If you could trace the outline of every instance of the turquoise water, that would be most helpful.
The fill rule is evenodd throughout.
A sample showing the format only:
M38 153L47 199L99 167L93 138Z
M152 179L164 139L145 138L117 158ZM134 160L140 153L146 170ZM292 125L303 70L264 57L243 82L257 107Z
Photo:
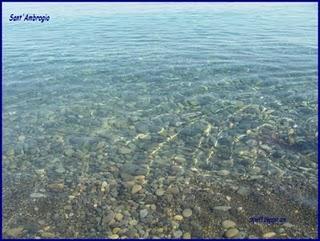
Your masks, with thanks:
M316 225L317 179L317 4L197 4L185 3L121 4L4 4L3 60L4 118L3 154L4 230L6 235L25 237L220 237L229 235L221 222L227 218L236 222L239 237L260 237L271 231L278 237L314 237ZM250 217L261 215L280 217L285 216L292 227L284 226L285 232L280 232L281 225L259 228L247 222ZM12 14L26 13L51 16L49 22L11 22L8 17ZM191 217L176 218L185 209L192 209ZM218 206L231 206L229 211L216 211Z

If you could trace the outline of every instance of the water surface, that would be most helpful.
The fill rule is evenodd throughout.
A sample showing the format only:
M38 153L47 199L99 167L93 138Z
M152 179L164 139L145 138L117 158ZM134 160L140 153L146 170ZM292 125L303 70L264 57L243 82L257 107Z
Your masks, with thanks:
M235 221L240 237L260 237L269 232L275 232L275 237L315 237L316 229L317 185L317 4L212 4L170 3L131 4L127 3L83 4L5 4L4 6L3 58L4 64L3 90L3 115L4 123L3 150L4 232L6 236L35 237L195 237L202 238L227 236L227 228L220 223L225 220ZM8 16L12 14L32 13L51 16L49 22L10 22ZM286 224L257 226L249 223L250 216L286 217ZM192 209L192 216L179 219L185 209Z

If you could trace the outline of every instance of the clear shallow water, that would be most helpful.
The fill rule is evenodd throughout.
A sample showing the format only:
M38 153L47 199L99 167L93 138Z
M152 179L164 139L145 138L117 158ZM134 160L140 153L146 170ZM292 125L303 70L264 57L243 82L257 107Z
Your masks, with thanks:
M256 215L285 216L296 228L286 230L284 237L314 236L317 183L317 30L316 5L308 4L223 5L219 4L123 4L46 6L6 4L4 10L4 122L3 169L5 198L4 214L17 209L12 217L4 216L4 226L9 236L14 228L21 228L16 236L109 237L115 227L121 227L119 237L179 237L177 230L195 237L221 237L225 231L221 226L221 221L228 219L244 224L237 226L242 236L261 236L268 231L276 231L278 227L257 230L248 224L248 217ZM51 18L48 23L8 22L8 15L25 13L48 14ZM174 215L182 212L185 208L192 208L193 215L174 226ZM247 213L238 212L216 213L214 207L222 205L230 206L234 211L243 206ZM124 213L124 220L108 220L112 213ZM130 226L131 220L136 220L143 231L139 232ZM141 217L140 210L148 210L147 217ZM289 214L282 210L281 205L290 207ZM260 213L253 207L258 199ZM164 195L155 194L158 189L164 190ZM61 211L52 211L52 206L59 207ZM136 194L133 187L143 187ZM162 232L152 227L166 227ZM233 196L230 201L219 197ZM204 220L209 220L209 227L203 225ZM98 188L108 183L103 192ZM156 210L147 205L156 204ZM267 201L262 204L260 198Z

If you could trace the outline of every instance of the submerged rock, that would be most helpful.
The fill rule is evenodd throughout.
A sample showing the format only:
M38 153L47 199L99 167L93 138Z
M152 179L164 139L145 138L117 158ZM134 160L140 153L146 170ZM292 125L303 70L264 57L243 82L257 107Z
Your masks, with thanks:
M140 210L139 214L141 219L145 218L148 214L148 210L147 209L144 209Z
M164 189L161 188L156 190L156 194L157 196L161 196L164 195L165 192Z
M223 211L228 211L232 208L229 206L216 206L215 205L214 210Z
M177 230L173 232L174 239L175 238L180 238L182 235L183 234L181 230Z
M18 227L16 228L12 228L7 230L6 233L11 237L17 237L21 236L24 230L24 228L22 227Z
M236 226L236 223L230 220L226 220L222 222L222 226L227 229L232 228Z
M53 183L51 184L50 184L47 186L50 191L57 192L62 191L64 188L64 184L62 183Z
M276 236L276 233L274 232L269 232L264 234L263 233L263 238L270 238Z
M174 220L178 221L182 221L183 220L183 216L181 215L175 215L174 218Z
M142 186L140 185L134 184L136 185L133 185L131 193L134 194L140 191L141 189L142 191Z
M128 154L132 152L132 150L126 147L120 147L119 152L119 153L124 155Z
M182 214L183 214L183 216L187 218L191 216L192 216L192 210L190 209L185 209Z
M239 230L235 228L230 228L232 229L227 230L224 235L225 237L230 238L235 237L239 235Z
M44 194L40 193L33 193L29 196L32 198L43 198L48 197Z
M220 170L220 172L219 170L217 174L221 176L226 176L230 174L230 171L226 170Z
M115 217L115 213L112 211L111 211L106 214L108 215L105 215L102 219L102 224L104 225L108 225L113 222Z

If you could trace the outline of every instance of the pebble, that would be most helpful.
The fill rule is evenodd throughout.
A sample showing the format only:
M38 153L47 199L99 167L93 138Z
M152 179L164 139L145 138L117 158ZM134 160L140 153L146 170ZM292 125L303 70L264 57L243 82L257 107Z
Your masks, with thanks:
M39 193L33 193L29 196L32 198L44 198L47 196L45 194Z
M132 226L134 226L138 224L138 221L134 219L130 221L129 220L129 224Z
M171 223L173 231L174 229L175 231L178 227L179 229L179 223L176 221L172 221Z
M230 174L230 171L226 170L220 170L220 172L219 170L217 174L221 176L226 176Z
M21 227L16 227L18 228L13 228L8 230L7 233L9 236L13 237L17 237L21 235L22 234L24 229Z
M239 195L243 196L247 196L248 195L250 190L248 189L250 188L244 187L240 187L237 192Z
M216 210L223 211L227 211L231 209L231 207L229 206L215 206L214 209Z
M123 218L124 217L123 214L119 213L118 212L115 216L115 218L117 221L121 221Z
M261 168L256 166L252 168L251 171L252 173L257 174L261 172Z
M121 228L117 227L115 228L113 228L112 231L115 235L116 234L120 232L121 230Z
M242 212L243 211L243 207L239 207L238 206L237 211Z
M65 155L69 157L71 157L74 153L75 152L71 149L67 149L65 152Z
M191 239L191 235L188 231L187 233L184 233L183 236L184 239Z
M140 215L141 220L142 219L146 217L148 214L148 210L147 209L144 209L140 210L140 214L139 212Z
M38 169L34 171L36 172L36 173L41 176L44 176L46 172L45 169Z
M102 221L104 222L102 223L110 224L114 219L115 215L113 211L110 211L106 216L104 216Z
M119 149L119 153L124 155L127 154L131 153L131 149L130 149L126 147L122 147Z
M263 237L266 238L270 238L275 236L277 234L274 232L270 232L263 234Z
M191 216L192 216L192 210L190 209L184 209L184 210L182 214L183 216L187 218Z
M222 226L226 229L232 228L236 226L236 223L230 220L226 220L222 222Z
M179 215L175 215L174 218L174 220L178 221L182 221L183 220L183 216Z
M174 239L175 238L180 238L182 235L183 234L181 230L177 230L173 232Z
M62 174L66 171L65 170L63 166L59 166L55 171L60 174Z
M47 186L50 191L58 192L63 190L64 188L64 184L62 183L53 183L51 184L50 184Z
M44 225L46 224L45 220L39 220L38 223L43 226Z
M142 186L140 185L135 184L134 186L133 184L132 190L132 194L134 194L140 191L141 189L142 191Z
M41 237L48 238L54 238L57 236L53 233L49 232L42 232L41 235Z
M145 176L143 175L138 175L140 176L135 176L134 178L136 183L139 184L144 184L145 182Z
M105 181L103 181L101 185L101 192L105 192L106 191L108 187L108 183Z
M269 152L269 154L272 150L272 148L270 146L263 144L259 146L261 147L260 148L264 150L265 151Z
M284 227L289 228L290 228L294 227L294 225L288 222L287 222L283 224Z
M114 239L120 238L119 237L119 235L117 234L113 234L109 236L109 238Z
M230 238L235 237L239 234L239 230L235 228L230 228L232 229L227 230L224 235L225 237Z
M158 196L162 196L165 192L162 188L156 190L156 195Z
M24 135L20 135L18 138L19 141L22 142L24 141L26 137Z
M183 157L181 156L178 156L174 157L174 160L178 162L180 164L187 162L185 161L187 160Z
M249 177L249 180L256 180L264 178L264 176L262 175L253 175Z

